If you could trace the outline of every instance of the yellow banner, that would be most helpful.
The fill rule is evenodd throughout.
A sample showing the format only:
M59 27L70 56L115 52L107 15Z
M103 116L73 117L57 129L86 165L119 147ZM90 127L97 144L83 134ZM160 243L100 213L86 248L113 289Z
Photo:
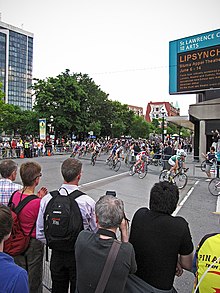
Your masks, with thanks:
M44 119L39 119L39 128L40 140L44 140L45 142L46 138L46 119L42 118Z

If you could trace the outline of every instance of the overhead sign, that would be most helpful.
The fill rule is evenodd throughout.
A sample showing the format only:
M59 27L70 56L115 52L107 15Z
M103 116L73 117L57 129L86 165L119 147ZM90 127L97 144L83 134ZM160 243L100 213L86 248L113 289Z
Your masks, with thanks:
M216 88L220 88L220 29L213 31L177 40L169 42L169 94L187 93L191 93L203 91Z

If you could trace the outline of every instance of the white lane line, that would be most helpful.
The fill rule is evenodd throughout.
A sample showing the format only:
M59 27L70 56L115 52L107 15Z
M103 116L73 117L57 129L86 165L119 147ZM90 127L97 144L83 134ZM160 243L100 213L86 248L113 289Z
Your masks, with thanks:
M216 212L220 212L220 196L219 194L217 201L216 208Z
M189 197L193 191L195 187L191 187L189 191L188 191L186 195L180 203L180 205L179 203L176 209L172 215L174 216L178 215L177 214L183 206L184 205L186 201ZM199 181L196 181L194 185L197 185Z
M128 171L115 175L100 179L86 183L79 186L79 187L83 187L88 186L90 185L99 183L105 181L113 179L118 177L122 177L129 172Z

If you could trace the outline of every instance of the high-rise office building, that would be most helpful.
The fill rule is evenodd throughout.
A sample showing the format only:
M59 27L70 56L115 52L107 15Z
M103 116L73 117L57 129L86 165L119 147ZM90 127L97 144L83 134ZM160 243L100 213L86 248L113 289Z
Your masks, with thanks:
M5 23L0 20L0 81L2 84L2 88L5 95L5 103L16 105L20 107L24 110L28 110L32 109L32 97L31 93L32 77L33 51L33 34L24 30Z

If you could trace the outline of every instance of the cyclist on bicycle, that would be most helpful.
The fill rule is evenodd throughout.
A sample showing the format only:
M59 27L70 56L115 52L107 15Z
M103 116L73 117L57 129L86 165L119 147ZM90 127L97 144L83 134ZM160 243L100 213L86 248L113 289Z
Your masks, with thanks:
M170 173L174 173L175 174L176 172L180 167L185 168L185 162L186 154L184 150L181 150L178 155L173 155L168 161L169 165L171 165L171 167L169 171Z
M106 161L107 163L111 158L115 158L117 149L118 149L118 143L117 142L114 144L109 156Z
M98 142L94 142L92 156L96 156L97 157L100 151L101 147L99 143Z
M136 157L136 163L134 165L134 169L138 164L142 163L142 162L147 160L148 153L146 149L146 146L143 146L142 149L142 151L137 154Z

